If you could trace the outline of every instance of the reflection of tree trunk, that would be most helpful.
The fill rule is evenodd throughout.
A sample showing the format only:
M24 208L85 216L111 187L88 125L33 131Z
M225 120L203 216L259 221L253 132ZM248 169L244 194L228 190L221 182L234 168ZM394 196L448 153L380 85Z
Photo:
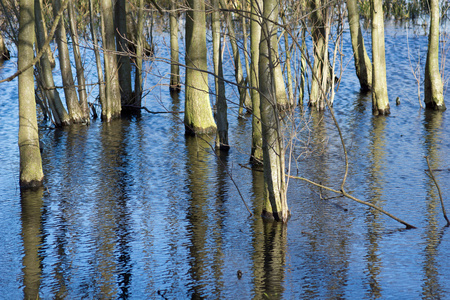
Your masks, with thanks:
M251 0L251 10L250 33L250 51L251 56L250 73L250 78L252 106L252 145L250 161L254 164L259 164L263 161L262 140L262 132L260 108L260 95L258 90L259 86L259 82L258 78L259 70L258 66L259 62L259 45L261 37L261 25L260 27L263 5L262 0Z
M424 276L422 288L422 295L427 299L441 299L445 298L442 288L439 283L438 263L436 257L438 252L436 250L442 239L439 227L440 211L439 198L436 192L436 187L432 179L428 178L426 185L427 192L426 203L426 218L427 222L425 232L425 238L426 242L424 254L423 271ZM442 164L438 147L439 142L442 140L438 132L442 125L442 114L431 111L425 111L425 130L424 142L426 156L429 157L430 164L432 169L440 168Z
M21 203L22 211L21 215L22 227L22 234L24 253L22 261L23 267L23 285L24 299L39 299L40 281L42 271L41 266L41 258L39 254L39 249L42 242L41 238L42 234L41 229L41 216L42 206L43 188L36 190L21 191ZM34 2L32 0L28 2Z
M390 114L390 109L387 90L386 72L385 51L383 10L382 1L380 0L371 0L372 24L372 56L373 62L372 77L372 109L374 115L386 115Z
M19 75L18 82L19 104L19 127L18 140L20 155L20 183L21 187L30 187L41 186L43 181L43 175L37 122L33 68L29 68ZM18 69L20 70L26 66L32 61L34 56L33 47L33 43L35 35L35 27L34 0L21 0L19 4L20 5L19 28L18 59Z
M39 69L39 73L42 80L43 85L45 90L46 89L45 93L52 111L56 127L57 126L70 125L70 118L66 110L63 105L59 95L58 90L54 88L55 84L54 83L53 74L51 68L51 63L48 56L48 51L42 55L40 60ZM45 30L43 24L42 13L41 0L35 0L36 33L37 50L41 50L44 45L46 37Z
M424 91L426 108L436 110L446 110L443 94L443 87L441 75L439 71L439 23L440 19L439 8L439 0L432 0L429 2L430 8L430 29L428 41L428 50L425 71L425 87Z
M353 51L354 53L354 60L357 77L359 78L361 89L363 91L368 91L371 89L372 81L372 66L369 58L367 54L361 29L358 8L356 0L347 0L348 20L350 31Z
M260 105L262 126L263 148L265 191L263 212L263 216L269 219L286 222L289 214L286 197L284 150L283 140L279 118L275 85L274 78L274 64L277 63L277 58L271 50L277 42L277 32L273 22L277 21L278 13L278 4L277 0L265 0L264 7L261 40L260 45L259 72Z
M185 114L184 118L185 128L187 133L211 133L216 131L216 127L212 113L209 96L208 76L205 72L207 68L206 28L205 3L203 0L189 0L186 16L186 68L185 109Z

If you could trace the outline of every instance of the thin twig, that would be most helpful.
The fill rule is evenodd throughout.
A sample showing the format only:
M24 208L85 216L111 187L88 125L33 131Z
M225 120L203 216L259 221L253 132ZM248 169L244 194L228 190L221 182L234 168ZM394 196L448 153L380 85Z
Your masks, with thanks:
M450 226L450 222L446 214L446 213L442 196L440 187L432 171L432 168L431 168L428 156L425 156L428 166L429 175L427 172L426 174L432 179L435 184L437 188L440 200L443 213L444 217L447 222L447 227Z

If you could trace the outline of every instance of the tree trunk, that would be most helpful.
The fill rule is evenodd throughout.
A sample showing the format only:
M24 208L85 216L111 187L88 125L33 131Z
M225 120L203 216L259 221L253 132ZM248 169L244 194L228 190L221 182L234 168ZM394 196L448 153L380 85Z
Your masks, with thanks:
M51 68L51 63L48 56L48 51L42 55L40 60L39 69L40 76L44 87L46 96L53 114L54 121L56 126L70 125L70 117L67 112L60 98L58 90L55 87L54 80ZM46 39L45 28L42 21L42 17L41 0L34 0L35 10L36 29L35 27L36 34L37 50L40 51L43 47Z
M127 9L126 0L116 0L114 7L115 13L115 24L116 46L117 50L119 53L117 57L117 62L119 69L119 82L121 94L121 105L126 106L133 105L132 93L131 70L131 64L129 55L129 51L127 45L129 38L127 35ZM133 109L129 110L124 108L121 110L131 112L136 111Z
M299 97L299 106L303 107L304 98L305 92L305 88L307 83L307 79L306 77L308 68L307 67L306 55L307 51L306 44L306 33L307 27L306 22L302 21L302 27L301 31L302 35L301 54L300 62L301 64L300 68L300 72Z
M371 0L372 24L372 57L373 61L372 76L372 109L374 115L386 115L390 114L390 109L387 90L385 54L384 27L382 0Z
M243 116L243 111L244 105L248 111L251 111L251 99L247 91L245 79L243 75L243 69L240 57L239 49L233 23L230 12L224 12L226 20L230 42L231 43L234 60L235 74L236 84L238 85L238 89L240 97L239 104L239 116ZM223 10L227 10L229 9L225 0L220 0L220 4Z
M142 99L143 81L142 77L143 57L144 53L143 49L143 35L144 13L144 4L143 0L139 0L138 23L138 29L136 37L136 57L135 66L136 70L135 75L135 99L134 106L140 107Z
M84 74L84 68L82 63L79 45L78 34L77 30L78 28L76 21L76 17L74 11L75 7L75 3L71 0L68 6L69 20L71 37L73 42L72 45L74 56L78 85L78 90L79 100L84 119L88 124L90 121L89 108L87 100L86 84Z
M0 62L5 60L9 60L10 58L10 52L7 48L5 43L4 40L2 33L0 31Z
M364 40L361 29L358 8L356 0L347 0L348 19L350 30L353 51L354 53L354 59L356 74L360 82L361 90L363 91L367 91L371 90L372 84L372 66L369 58L364 44Z
M104 111L106 111L107 103L106 104L105 87L101 59L96 31L97 26L95 25L94 18L94 11L93 0L89 0L89 4L90 24L91 34L93 41L94 53L95 55L97 71L99 87L99 101L101 105L102 109L102 116Z
M443 85L441 75L439 71L439 20L440 22L439 4L439 0L430 0L430 29L428 43L428 50L425 71L425 104L427 109L438 110L445 110L446 108L443 95Z
M47 38L47 27L45 19L44 10L43 12L44 7L43 0L39 0L41 11L40 19L42 20L42 24L44 32L44 40L48 39ZM50 47L48 47L47 50L47 55L50 62L50 65L52 69L54 68L56 64L54 54ZM47 9L48 11L48 6Z
M216 127L212 113L209 96L209 91L207 71L206 25L205 4L203 0L188 0L188 9L186 15L186 77L185 106L185 113L184 120L186 132L191 134L212 133L216 131Z
M26 188L42 186L44 177L42 167L36 112L35 91L33 68L29 68L20 74L18 79L19 101L19 131L18 142L20 153L20 187ZM18 70L22 69L32 61L34 56L33 47L35 25L34 0L20 0L19 5L20 12L19 17Z
M282 15L282 19L285 26L287 26L287 27L284 33L285 50L286 60L285 64L286 68L287 78L288 85L287 86L289 103L293 106L294 101L293 84L291 66L291 55L289 43L289 36L287 30L291 30L288 24L286 19L285 12L283 12Z
M171 0L171 11L169 15L170 19L170 35L171 57L171 68L170 87L170 91L175 92L180 92L181 88L179 65L179 49L178 38L179 26L178 19L179 13L177 12L178 6L176 0Z
M274 71L277 60L273 49L277 43L277 29L273 22L277 21L278 13L278 4L277 0L264 0L264 16L262 24L262 30L260 46L259 67L259 77L260 103L263 141L264 181L265 188L263 210L262 214L265 219L287 222L289 215L286 196L284 151L283 140L279 118L274 76L276 76Z
M217 111L216 116L217 130L215 146L216 150L222 150L227 151L230 149L228 138L227 104L225 94L225 86L223 78L223 71L221 49L221 28L220 24L219 1L217 0L212 0L213 11L212 12L212 26L213 48L213 56L215 80L216 104L216 109Z
M66 32L64 25L64 18L61 18L57 29L55 35L58 47L59 58L61 74L64 87L64 92L66 100L66 104L69 112L70 118L73 123L81 123L90 121L85 118L80 105L79 104L76 90L72 73L71 65ZM53 0L53 13L55 18L61 6L60 0Z
M259 46L261 38L261 19L263 7L263 0L251 0L250 39L251 37L250 46L251 61L250 70L250 84L252 88L250 92L252 101L252 145L250 161L253 164L261 164L263 160L262 141L262 131L260 107L259 80L258 81L259 71Z
M115 33L113 19L113 13L112 0L100 0L101 8L102 26L104 54L105 74L106 88L105 86L106 106L106 110L102 110L102 120L108 122L115 118L119 117L121 112L121 97L117 62L115 53L115 39L114 41Z

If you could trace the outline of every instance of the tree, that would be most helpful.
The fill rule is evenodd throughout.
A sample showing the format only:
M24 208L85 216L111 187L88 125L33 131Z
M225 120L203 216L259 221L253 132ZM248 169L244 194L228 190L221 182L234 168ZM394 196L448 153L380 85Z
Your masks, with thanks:
M179 28L178 17L179 15L177 11L178 6L176 0L171 0L170 5L171 10L169 14L170 22L170 36L171 58L171 67L170 88L171 92L179 92L181 89L180 75L179 68L179 53L178 34Z
M390 114L390 109L387 90L386 72L385 53L384 28L383 11L382 0L371 0L372 28L372 58L373 62L372 75L372 109L374 115L386 115Z
M370 59L367 54L367 52L364 43L364 39L361 31L360 20L358 11L357 0L347 0L348 20L349 25L353 51L354 55L354 60L356 72L358 78L360 82L361 90L363 91L367 91L371 90L372 84L372 67Z
M216 132L216 127L212 113L209 97L209 90L207 72L206 23L205 8L205 4L203 0L188 0L188 9L186 15L186 70L185 111L184 122L187 133L195 134L208 133Z
M253 111L252 112L252 145L250 161L254 164L261 164L263 159L262 142L262 131L260 107L259 80L258 81L259 69L259 46L261 38L261 19L263 7L263 3L262 0L251 0L250 40L250 53L251 57L250 74L251 95Z
M18 142L20 154L20 186L23 188L37 187L42 186L44 177L42 167L36 112L35 94L33 68L29 68L20 74L18 79L19 101L19 133ZM21 70L33 60L34 54L33 47L35 24L34 0L20 0L19 5L20 14L19 12L18 65L18 69Z
M443 95L443 87L441 75L439 71L439 22L440 18L439 7L439 0L429 0L430 8L430 28L428 42L428 50L425 71L425 104L427 109L438 110L445 110L446 108Z
M105 88L105 99L106 104L104 108L102 105L102 120L109 122L113 119L119 117L121 112L121 98L119 81L118 68L115 52L115 39L114 41L115 33L113 19L113 11L112 0L101 0L100 3L101 11L102 27L104 54L105 76L106 87Z
M260 105L262 126L264 173L264 201L262 214L265 219L287 222L289 216L286 195L284 150L283 139L278 111L278 107L275 82L275 65L277 61L276 53L273 46L277 44L277 28L274 24L278 16L278 4L277 0L264 0L262 28L261 38L259 52L259 77Z

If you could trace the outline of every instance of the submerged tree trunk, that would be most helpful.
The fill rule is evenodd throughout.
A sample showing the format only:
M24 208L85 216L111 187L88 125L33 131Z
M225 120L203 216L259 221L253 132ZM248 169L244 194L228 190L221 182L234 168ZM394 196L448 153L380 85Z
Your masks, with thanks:
M259 80L258 81L259 71L259 46L261 38L261 19L263 7L263 0L251 0L250 39L250 53L251 57L250 72L250 84L251 88L250 92L251 96L253 109L252 114L252 144L250 162L253 164L261 164L263 160L262 141L262 131L260 107Z
M186 77L185 106L185 112L184 121L186 132L191 134L212 133L216 131L216 127L212 113L209 96L209 91L207 71L206 25L205 4L204 0L188 0L188 9L186 15Z
M104 53L105 74L106 88L105 86L106 105L106 109L102 109L102 120L108 122L115 118L119 117L121 112L121 97L117 62L115 53L115 39L114 41L115 33L113 19L113 13L112 0L101 0L100 2L101 12Z
M127 34L127 7L126 0L116 0L114 7L115 13L115 24L116 46L117 50L119 53L117 56L117 62L119 69L119 82L121 94L121 103L123 107L121 111L126 111L131 112L136 111L133 109L129 110L125 107L133 104L132 93L131 66L129 51L127 45L129 38Z
M58 90L55 87L54 80L51 68L51 63L48 56L48 51L42 55L40 60L39 67L39 71L43 86L44 86L45 94L48 100L50 108L51 108L54 120L56 126L70 125L70 117L67 112L60 98ZM45 42L45 38L46 34L44 34L45 30L42 20L41 4L41 0L34 0L35 9L36 29L35 27L36 34L37 50L40 51L43 47Z
M106 112L107 103L106 105L105 87L103 74L101 58L99 49L98 40L95 28L97 28L94 21L94 13L93 0L89 0L90 27L91 31L91 35L93 40L94 52L95 55L99 87L99 101L101 105L102 109L102 115L104 110Z
M73 41L72 45L74 56L78 85L78 90L79 100L84 119L86 123L90 123L89 112L89 108L87 100L86 84L84 74L84 70L81 58L79 43L78 38L78 27L76 21L76 17L74 11L75 7L75 3L71 0L68 6L69 20L71 36Z
M279 118L274 76L276 76L274 72L275 65L277 58L272 50L277 42L277 29L273 22L277 20L278 12L278 4L277 0L264 0L264 9L260 47L259 66L259 77L260 103L262 127L264 166L264 182L265 188L263 210L262 214L265 219L287 222L289 216L286 195L284 149L283 140Z
M446 108L443 95L443 87L441 75L439 71L439 21L440 17L439 8L439 0L429 0L430 8L430 29L428 41L428 50L425 71L425 104L427 109L438 110L445 110Z
M251 111L251 99L247 91L245 79L243 75L243 69L242 64L240 58L239 49L233 23L230 12L224 12L225 14L229 37L232 48L233 55L234 59L235 72L236 84L238 85L238 89L240 97L239 104L239 115L241 116L243 113L243 107L246 106L247 110ZM228 8L227 4L224 0L220 0L220 2L222 9L227 10Z
M390 109L388 97L386 75L385 51L384 30L384 21L382 0L371 0L372 26L372 54L373 64L372 95L372 109L374 115L386 115L390 114Z
M358 77L362 91L367 91L371 90L372 84L372 67L370 59L368 56L364 43L364 39L362 34L358 9L357 2L356 0L347 0L348 19L350 30L353 51L354 53L354 60L357 77Z
M226 151L230 148L228 140L228 131L227 108L227 104L225 94L225 86L223 78L223 71L221 49L221 34L220 17L218 0L212 0L213 11L212 12L212 26L213 48L213 56L215 80L216 108L216 116L217 130L215 146L216 150L222 150Z
M312 28L314 60L312 73L309 106L314 107L319 110L325 110L326 92L326 84L330 76L329 72L327 34L326 25L327 13L327 7L323 7L323 4L321 0L311 0L311 8L313 12L311 16L312 22Z
M170 21L170 35L171 57L171 64L170 87L170 91L175 92L179 92L181 89L179 61L179 47L178 38L179 26L178 17L179 15L177 11L178 7L176 0L172 0L170 6L171 4L171 11L169 15Z
M64 24L64 18L61 18L57 29L55 35L58 47L59 58L62 80L64 87L64 92L66 100L66 104L68 109L71 120L74 123L78 123L89 122L88 118L85 117L78 100L77 94L72 73L71 65L66 32ZM53 12L55 19L57 13L60 9L61 5L59 0L53 0Z
M19 101L19 131L18 142L20 154L20 186L23 188L35 187L42 186L43 180L43 174L39 142L38 127L37 123L35 95L33 68L29 68L20 75L18 79ZM32 61L34 56L33 47L35 25L34 0L20 0L19 5L20 12L19 17L18 70L20 70L26 66Z

